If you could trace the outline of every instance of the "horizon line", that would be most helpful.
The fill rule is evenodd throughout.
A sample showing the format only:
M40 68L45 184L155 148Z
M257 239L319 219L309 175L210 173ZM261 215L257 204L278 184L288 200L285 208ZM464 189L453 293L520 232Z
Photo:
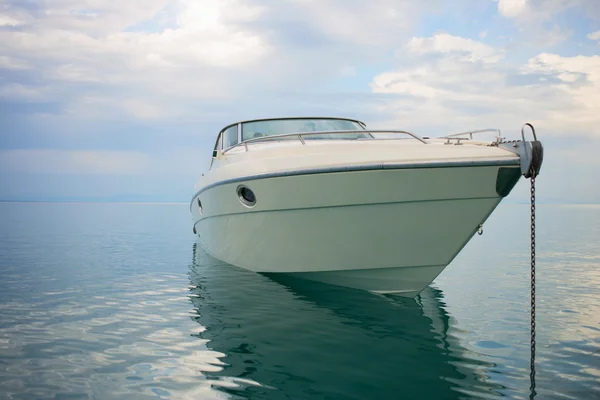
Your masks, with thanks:
M4 200L0 199L0 203L97 203L130 204L189 204L189 201L154 201L132 200ZM600 202L554 202L538 202L538 205L600 205ZM515 202L510 202L509 201L501 203L505 205L529 205L529 201Z

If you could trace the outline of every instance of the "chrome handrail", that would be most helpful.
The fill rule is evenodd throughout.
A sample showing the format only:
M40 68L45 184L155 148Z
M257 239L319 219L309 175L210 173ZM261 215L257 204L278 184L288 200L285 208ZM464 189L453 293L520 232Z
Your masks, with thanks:
M246 151L248 151L248 143L271 140L288 137L297 137L303 146L305 143L304 136L323 134L336 134L359 133L363 134L368 133L395 133L408 135L424 144L428 144L426 141L416 134L410 132L398 130L336 130L334 131L324 131L302 132L296 132L283 134L263 136L255 138L252 138L236 144L222 151L223 154L235 148L244 146ZM388 139L382 139L372 138L372 140L390 140Z
M502 139L501 135L501 131L498 129L488 128L490 129L484 129L469 131L459 133L451 134L439 137L437 137L442 139L447 138L453 138L457 136L462 135L469 134L469 139L473 141L473 134L488 132L497 132L496 140L500 140Z

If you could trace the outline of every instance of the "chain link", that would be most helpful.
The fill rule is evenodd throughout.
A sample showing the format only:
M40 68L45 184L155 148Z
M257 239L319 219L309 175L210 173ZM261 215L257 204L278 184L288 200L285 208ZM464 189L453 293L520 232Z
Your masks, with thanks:
M535 257L535 242L536 244L535 229L535 174L530 177L531 183L531 215L530 219L531 233L531 348L530 371L530 399L534 398L536 394L535 387L535 352L536 348L535 331L536 326L535 323L535 270L536 266Z

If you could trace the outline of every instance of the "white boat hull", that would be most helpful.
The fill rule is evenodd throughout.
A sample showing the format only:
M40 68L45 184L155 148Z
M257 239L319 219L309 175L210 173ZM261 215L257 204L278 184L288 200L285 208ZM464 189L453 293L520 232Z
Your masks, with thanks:
M200 243L209 254L230 264L253 271L268 273L287 273L313 280L377 292L413 297L434 280L462 249L515 183L519 175L519 166L500 164L430 168L408 168L319 173L231 181L205 188L193 200L191 209ZM242 183L254 191L257 201L253 208L244 207L237 195L237 187ZM510 176L508 180L498 177L500 168ZM202 216L196 203L199 197L202 204Z

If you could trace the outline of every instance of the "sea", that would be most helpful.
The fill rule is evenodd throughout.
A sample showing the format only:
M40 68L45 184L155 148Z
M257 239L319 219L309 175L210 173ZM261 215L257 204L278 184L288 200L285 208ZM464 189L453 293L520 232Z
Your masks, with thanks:
M531 364L531 320L530 207L526 204L501 204L471 241L433 283L414 299L395 298L283 276L257 274L228 265L207 255L197 243L186 203L0 203L0 399L500 399L600 399L600 205L538 205L536 223L536 290L535 363Z

